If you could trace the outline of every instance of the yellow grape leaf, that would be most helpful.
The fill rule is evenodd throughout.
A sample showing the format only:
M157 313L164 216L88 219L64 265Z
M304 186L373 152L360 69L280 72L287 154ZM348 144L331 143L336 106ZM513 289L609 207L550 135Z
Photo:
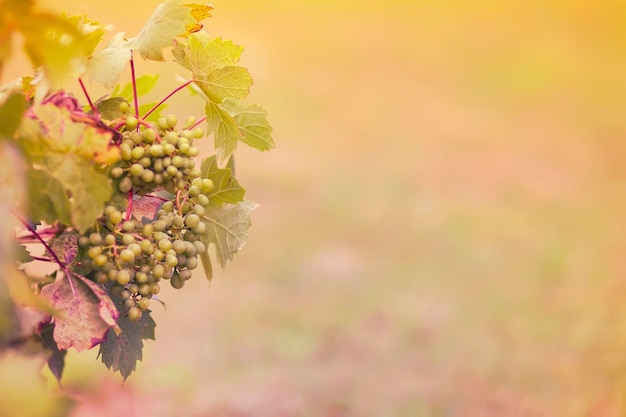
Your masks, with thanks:
M117 33L111 40L108 46L94 53L87 61L86 71L92 83L97 83L102 85L107 88L112 89L117 83L125 69L131 57L131 51L124 37L125 33Z

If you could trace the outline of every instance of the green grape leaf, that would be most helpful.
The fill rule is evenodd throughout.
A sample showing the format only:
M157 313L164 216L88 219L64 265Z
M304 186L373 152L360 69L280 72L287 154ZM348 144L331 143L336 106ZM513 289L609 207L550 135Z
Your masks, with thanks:
M96 102L96 108L100 117L106 120L115 120L120 119L125 115L120 109L120 104L124 102L129 103L125 98L116 96L104 99Z
M221 207L209 205L203 218L207 230L204 240L207 246L211 243L215 244L217 260L221 267L224 268L227 261L231 261L236 253L244 247L248 237L248 231L251 225L250 213L259 205L251 201L245 201L238 204L227 204Z
M239 99L244 98L248 95L253 82L252 78L246 69L238 66L229 66L212 71L206 78L197 78L195 81L210 99L215 102L220 103L226 98L235 98Z
M57 380L60 383L65 364L65 357L67 353L67 350L60 350L53 336L54 328L54 324L50 323L46 323L42 325L38 331L44 346L49 352L47 363L50 370Z
M140 97L148 93L153 89L156 84L160 76L156 75L147 74L136 78L136 82L137 96ZM132 82L125 84L120 90L119 85L115 88L111 94L113 96L119 96L125 99L129 102L133 102L133 86Z
M207 250L206 251L199 254L202 263L206 278L210 281L211 281L213 277L213 273L211 260Z
M131 49L127 46L127 42L124 37L124 33L119 33L114 36L106 47L94 53L88 60L86 67L86 72L91 82L100 84L109 89L114 88L125 69L131 57Z
M30 169L27 172L28 194L28 217L34 221L43 221L49 224L54 224L57 220L64 224L71 224L71 210L70 203L65 188L59 180L40 170Z
M21 93L17 92L8 96L6 100L0 106L0 119L3 123L0 123L0 139L13 137L20 124L27 107L26 101L24 95Z
M211 39L209 35L206 31L201 31L191 35L185 40L177 42L173 50L175 61L193 73L194 78L200 78L208 76L212 71L223 68L227 66L234 66L238 63L244 48L235 44L231 41L225 41L220 38Z
M161 104L158 108L151 113L145 120L155 122L162 116L162 112L168 107L167 104ZM151 103L146 103L139 106L139 112L138 110L139 115L144 115L158 104L157 102L149 102Z
M222 104L222 108L233 118L243 135L242 141L252 147L262 151L267 151L275 147L271 134L272 128L267 120L267 113L262 107L255 105L242 106L236 100L226 99Z
M214 189L206 194L212 204L222 205L226 203L236 204L244 200L245 193L245 189L241 187L237 179L233 176L230 168L219 168L216 159L216 155L203 159L201 166L201 177L211 179L214 184Z
M142 360L143 339L148 339L155 340L155 335L154 331L156 324L150 315L150 310L145 310L138 322L132 322L125 316L120 317L118 322L121 332L117 333L111 329L108 331L107 336L104 342L100 344L99 354L103 362L108 368L114 372L119 371L125 380L136 368L136 362Z
M207 134L214 133L214 144L218 163L223 166L236 149L238 140L242 139L243 135L233 118L220 106L212 101L208 101L205 108L207 119Z
M33 259L30 253L24 245L20 245L16 243L14 243L12 249L12 255L15 260L20 263L24 264L33 261Z
M204 18L209 16L207 6L184 4L182 0L170 0L159 5L150 17L147 23L137 36L128 42L128 46L132 49L138 51L144 59L148 59L160 61L164 61L163 49L173 45L174 40L178 37L186 35L191 30L197 30L197 23Z
M73 346L77 351L87 350L104 341L108 330L117 326L118 311L105 289L92 281L77 274L68 275L64 273L58 275L54 283L46 285L41 289L41 296L48 300L61 314L54 317L53 320L55 325L53 335L55 341L60 350L66 350Z
M66 16L65 13L61 13L61 17L72 23L83 35L84 43L84 55L87 57L93 54L97 46L102 40L104 35L111 27L103 26L96 21L90 19L85 15Z

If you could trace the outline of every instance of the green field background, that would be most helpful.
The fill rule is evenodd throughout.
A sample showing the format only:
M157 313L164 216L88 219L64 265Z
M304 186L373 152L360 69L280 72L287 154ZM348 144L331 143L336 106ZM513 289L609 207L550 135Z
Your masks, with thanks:
M96 362L96 352L69 355L65 385L90 397L77 415L167 416L204 417L289 417L572 416L609 417L626 415L626 5L617 1L347 1L215 1L213 16L204 25L212 33L247 47L242 60L256 81L249 100L268 109L277 147L268 154L241 147L237 154L237 177L258 204L247 246L209 285L199 271L183 290L164 289L165 310L154 302L157 342L147 342L143 362L124 385ZM133 37L159 2L46 0L38 3L51 10L85 14ZM161 98L176 85L176 65L158 65L137 60L137 73L162 72L154 98ZM183 94L174 99L169 110L183 117L202 108ZM17 58L3 75L2 83L21 73L24 64Z

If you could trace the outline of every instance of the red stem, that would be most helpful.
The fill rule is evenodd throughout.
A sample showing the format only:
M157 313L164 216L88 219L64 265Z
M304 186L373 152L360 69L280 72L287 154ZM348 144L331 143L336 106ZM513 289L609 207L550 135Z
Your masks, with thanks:
M193 129L197 127L202 123L206 121L207 117L208 116L204 116L198 120L194 125L189 128L192 129Z
M178 87L170 93L162 100L146 113L141 119L145 119L159 107L170 98L179 91L191 84L193 81L192 79L184 84Z
M79 83L83 91L92 110L96 116L98 113L97 109L94 105L91 99L83 82L81 78L78 78Z
M128 193L127 197L128 201L128 205L126 210L126 216L125 220L128 221L131 219L133 207L133 201L134 191L131 189Z
M70 274L66 267L64 263L60 260L56 254L47 243L28 222L15 213L13 213L14 215L26 229L28 229L39 242L44 246L47 251L52 257L57 264L67 273Z
M131 75L133 90L133 95L135 111L135 115L139 120L138 105L138 100L137 89L134 63L133 52L131 49L131 57L130 61Z

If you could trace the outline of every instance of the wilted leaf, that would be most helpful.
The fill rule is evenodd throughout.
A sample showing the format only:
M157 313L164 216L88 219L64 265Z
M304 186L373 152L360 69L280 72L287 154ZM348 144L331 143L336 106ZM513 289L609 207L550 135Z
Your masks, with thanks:
M52 303L52 305L62 314L54 318L55 327L54 332L54 338L60 350L66 350L73 346L77 351L88 350L105 340L107 330L116 327L116 321L119 313L106 291L92 281L77 274L68 275L60 273L55 282L44 286L41 291L41 295Z
M75 262L78 248L78 244L77 244L79 235L76 230L70 229L65 229L61 235L54 237L48 241L48 245L55 254L64 264L69 266L71 264Z
M251 225L250 213L259 205L251 201L246 201L236 205L228 204L219 207L211 205L207 207L205 215L202 220L206 223L207 231L204 237L207 245L211 243L215 244L217 260L223 269L228 261L232 260L234 255L245 246L248 236L248 231Z
M150 309L143 312L141 319L136 322L132 322L126 317L122 317L117 321L121 330L119 334L112 330L109 330L105 341L101 344L99 353L105 365L114 372L119 371L125 380L135 369L137 361L142 361L143 339L155 340L155 335L154 331L156 324L150 315Z

